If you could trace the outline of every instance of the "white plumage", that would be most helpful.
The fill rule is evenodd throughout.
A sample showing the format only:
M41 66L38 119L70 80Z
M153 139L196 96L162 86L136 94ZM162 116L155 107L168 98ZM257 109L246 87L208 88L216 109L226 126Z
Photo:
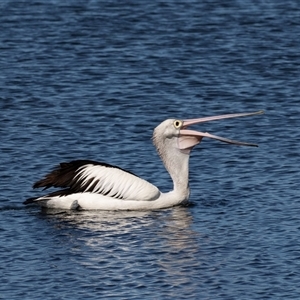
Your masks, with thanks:
M133 200L137 201L142 199L146 201L156 200L159 197L160 193L158 188L145 180L138 177L132 174L117 168L109 168L104 166L88 164L80 168L78 173L74 179L82 180L84 186L87 185L87 189L96 194L102 194L109 197L126 200Z
M153 142L163 162L173 181L173 190L167 193L160 192L158 188L152 184L121 168L104 163L87 160L77 160L66 163L62 163L56 168L42 179L34 184L34 188L43 187L46 189L50 187L59 187L63 189L48 194L40 197L27 199L24 204L36 203L44 207L50 208L69 209L84 209L89 210L93 209L104 210L144 210L165 208L185 203L187 202L190 194L188 181L189 171L189 155L194 146L200 143L203 137L206 137L233 144L249 146L257 146L254 144L244 143L197 131L186 129L191 125L208 121L260 114L262 111L251 113L232 114L188 120L168 119L155 128L153 135Z

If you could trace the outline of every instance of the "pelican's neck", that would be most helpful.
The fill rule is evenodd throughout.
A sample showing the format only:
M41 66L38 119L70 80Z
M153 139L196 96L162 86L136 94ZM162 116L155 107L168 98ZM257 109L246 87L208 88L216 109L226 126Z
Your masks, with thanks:
M163 162L173 181L173 190L176 194L177 195L185 200L189 197L189 155L181 153L178 149L177 151L179 152L176 158L175 157L176 161L172 161L174 162L170 164L168 159L165 161L162 157Z
M154 145L155 145L159 155L161 158L165 167L169 173L173 181L173 188L172 195L179 200L183 201L188 199L189 195L189 153L185 153L181 152L178 148L173 145L176 143L175 138L172 139L154 139Z

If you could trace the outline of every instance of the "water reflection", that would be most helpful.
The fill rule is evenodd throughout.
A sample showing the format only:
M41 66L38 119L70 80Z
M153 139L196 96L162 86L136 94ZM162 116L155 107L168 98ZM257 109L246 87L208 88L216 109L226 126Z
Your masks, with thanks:
M138 212L122 211L68 211L70 212L47 209L42 211L44 215L56 222L62 222L66 226L76 229L86 230L92 233L92 232L96 234L100 231L111 232L121 232L132 226L134 227L134 223L131 223L132 219L136 219L136 220L145 218L150 212L136 211Z
M50 210L43 211L44 217L52 221L57 230L71 229L75 229L79 238L83 239L86 245L91 245L90 241L91 235L95 239L101 235L101 239L98 240L98 246L103 246L103 237L109 238L127 234L132 235L138 234L140 239L147 241L151 241L154 239L163 239L167 246L174 250L179 251L186 248L187 244L194 240L198 233L194 232L191 227L193 223L193 218L188 208L184 207L178 207L167 210L157 211L94 211L66 212ZM97 247L94 242L92 247ZM151 233L151 235L146 235L146 233ZM82 232L85 234L78 234Z
M60 231L67 231L72 234L73 238L68 240L70 252L76 257L76 262L88 269L101 270L101 277L104 273L108 275L104 278L97 278L97 280L111 280L116 276L129 284L148 281L149 284L155 284L157 280L169 287L172 294L172 286L185 285L189 282L188 288L198 288L190 281L195 271L199 272L201 261L199 257L199 233L192 230L193 218L188 207L177 207L172 209L152 212L112 212L102 211L74 212L59 214L47 214L44 218L50 219L60 236L64 236Z

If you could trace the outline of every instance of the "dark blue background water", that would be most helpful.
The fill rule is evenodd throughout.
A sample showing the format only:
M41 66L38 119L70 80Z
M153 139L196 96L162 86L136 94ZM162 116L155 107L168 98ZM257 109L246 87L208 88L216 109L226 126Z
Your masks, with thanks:
M190 1L72 1L45 0L15 1L5 0L0 2L0 184L1 188L0 207L1 246L0 251L0 298L9 299L298 299L300 292L300 201L299 196L300 88L300 2L296 0L278 1L222 0ZM237 147L206 139L192 153L190 164L191 205L153 212L69 212L58 214L43 212L37 207L24 207L21 201L40 192L31 191L31 185L59 162L83 158L100 160L126 168L157 185L164 191L171 189L171 182L151 144L152 129L167 117L190 118L227 113L255 111L265 109L265 115L203 124L198 129L222 136L258 143L260 148Z

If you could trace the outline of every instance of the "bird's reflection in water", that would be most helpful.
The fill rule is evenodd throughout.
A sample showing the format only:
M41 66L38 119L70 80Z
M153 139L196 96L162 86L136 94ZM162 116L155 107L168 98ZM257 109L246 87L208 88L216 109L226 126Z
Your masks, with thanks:
M69 249L76 257L76 262L88 268L109 272L110 276L121 276L125 271L127 281L131 274L135 274L135 280L145 276L156 280L165 281L168 286L170 278L172 278L172 285L184 285L189 282L191 286L190 276L193 276L193 270L198 270L201 265L201 258L199 254L199 242L201 235L193 230L193 218L188 207L176 207L168 210L152 211L88 211L61 213L48 211L45 217L50 219L58 231L67 230L73 237L68 239Z

